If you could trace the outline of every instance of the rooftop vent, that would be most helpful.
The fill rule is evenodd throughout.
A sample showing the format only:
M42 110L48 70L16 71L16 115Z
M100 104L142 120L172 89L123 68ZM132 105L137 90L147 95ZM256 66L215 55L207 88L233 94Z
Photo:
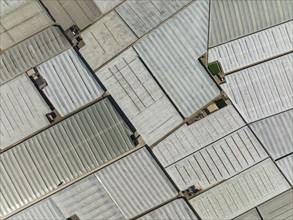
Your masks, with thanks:
M187 189L182 191L182 192L184 195L185 196L188 198L195 196L196 194L202 190L202 188L200 184L198 183L195 184L191 186Z
M41 89L41 90L47 86L48 86L47 82L46 81L41 75L36 68L34 68L29 70L28 69L27 74L39 89Z
M80 218L76 215L78 214L75 214L67 218L67 220L80 220Z
M72 43L73 45L77 46L78 49L82 48L85 44L81 36L81 34L80 30L77 25L74 25L72 26L68 29L65 31L65 33Z
M55 121L60 121L62 117L61 116L56 109L53 109L53 111L49 113L46 114L46 116L50 123L57 122Z

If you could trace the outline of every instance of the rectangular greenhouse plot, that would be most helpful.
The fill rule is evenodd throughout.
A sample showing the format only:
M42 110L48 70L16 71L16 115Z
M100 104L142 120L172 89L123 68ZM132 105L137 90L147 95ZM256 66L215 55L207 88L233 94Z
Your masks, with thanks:
M148 145L150 145L157 141L182 122L183 120L172 104L161 89L139 58L136 52L131 48L130 48L100 70L96 72L96 74L119 105L120 107L136 128Z
M217 61L221 63L222 68L225 73L228 73L232 71L238 70L244 67L255 64L262 61L284 54L293 50L293 37L291 33L293 32L293 22L291 21L278 25L262 31L238 39L209 49L208 54L208 62L211 63Z
M190 200L192 205L202 219L232 219L258 205L272 198L289 189L290 186L273 162L272 160L268 159L246 170L238 175L203 193Z
M109 1L101 0L93 0L94 2L103 14L105 14L114 8L119 4L123 2L124 1L126 0L113 0Z
M95 174L101 183L127 219L130 219L164 202L177 196L178 192L148 150L144 147L119 160L103 169L99 171Z
M270 200L259 206L258 205L258 209L263 219L293 219L293 191L292 189Z
M293 154L291 154L277 161L276 163L280 169L286 177L292 186L293 184L293 173L292 169L293 165Z
M129 0L131 1L126 1L122 4L118 6L115 10L139 38L149 31L166 19L180 9L190 2L192 0L171 1L159 0L149 0L137 1Z
M26 209L11 217L9 220L24 219L67 219L75 214L78 218L83 219L117 219L126 220L126 219L101 184L93 174L87 177L58 192Z
M264 159L268 157L265 151L250 130L246 127L241 129L208 146L185 158L171 165L166 167L166 170L170 176L181 190L184 190L195 184L199 184L204 189L231 177L254 165Z
M133 148L134 144L131 138L133 132L126 124L108 99L104 99L36 135L14 147L0 154L2 170L2 188L1 193L6 200L1 209L0 214L1 217L7 215L16 210L57 189L60 185L69 183Z
M6 82L47 60L70 48L71 46L69 42L63 34L58 27L52 26L24 41L2 52L0 56L1 58L0 66L1 68L0 83L1 85Z
M235 1L226 1L210 1L210 6L209 43L209 47L213 47L241 37L246 36L270 27L292 20L291 1L241 1L243 0Z
M262 220L261 216L259 215L257 210L255 208L241 215L234 219L232 220Z
M79 50L83 56L87 61L93 70L95 70L124 49L137 39L135 35L114 10L98 21L82 32L81 36L85 43L85 45Z
M292 146L293 140L292 130L293 124L293 109L286 111L269 117L252 123L249 125L259 139L270 154L274 160L280 158L293 152Z
M98 17L102 16L102 14L96 5L93 0L80 1L76 0L71 0L67 1L61 0L40 0L48 10L59 25L65 30L69 28L73 25L77 25L81 30L93 23Z
M158 28L146 36L134 46L134 48L153 75L183 116L187 118L206 105L215 98L220 95L220 91L214 82L198 60L203 54L207 52L208 30L208 23L209 5L208 1L196 1L190 5L163 24Z
M227 95L234 104L247 123L250 123L261 119L287 110L293 108L293 89L291 85L293 85L293 68L292 64L293 60L293 53L271 60L249 68L237 72L226 76L226 83L221 84L221 86Z
M166 167L176 162L200 149L246 125L232 105L228 106L219 110L212 114L190 125L184 125L179 128L159 143L152 149L154 153L164 167Z
M18 5L18 7L14 7L15 5L12 6L13 10L8 13L1 16L1 21L0 25L1 31L0 35L1 41L0 49L4 50L14 45L40 31L53 24L53 20L50 17L46 11L42 6L37 0L30 0Z
M1 108L0 106L1 122L1 128L0 145L2 150L20 141L42 128L50 124L46 116L46 114L51 112L50 108L43 99L29 78L25 73L19 76L3 85L0 86Z
M66 51L36 67L37 70L43 79L45 84L41 89L52 104L61 116L64 116L95 100L99 98L103 95L104 91L89 69L73 48Z

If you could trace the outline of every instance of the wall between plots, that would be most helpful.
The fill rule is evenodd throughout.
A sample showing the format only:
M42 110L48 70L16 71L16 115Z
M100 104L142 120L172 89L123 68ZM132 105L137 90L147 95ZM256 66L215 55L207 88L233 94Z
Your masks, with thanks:
M199 62L198 58L204 54L207 50L209 1L196 1L188 7L183 10L144 38L134 46L139 55L182 114L184 117L188 117L205 105L214 98L220 94L220 92L215 84Z
M162 219L166 220L179 219L186 220L191 219L195 220L198 219L191 209L187 204L184 199L179 199L172 201L161 207L137 219L142 220L147 220Z
M68 42L66 38L60 30L56 27L52 26L28 39L5 51L0 55L1 62L0 69L1 67L0 84L2 84L8 81L30 69L49 59L66 50L71 47L70 43Z
M53 24L53 21L39 2L35 0L31 0L14 8L14 10L9 13L2 16L1 17L0 29L1 31L0 36L1 40L0 47L2 51L14 45L40 31Z
M46 194L57 188L61 184L67 183L92 170L112 159L131 149L133 146L130 136L132 133L125 123L110 103L107 98L97 103L76 114L38 134L5 152L0 155L1 166L3 171L1 180L3 188L1 192L1 198L6 198L1 201L2 207L0 215L4 216Z

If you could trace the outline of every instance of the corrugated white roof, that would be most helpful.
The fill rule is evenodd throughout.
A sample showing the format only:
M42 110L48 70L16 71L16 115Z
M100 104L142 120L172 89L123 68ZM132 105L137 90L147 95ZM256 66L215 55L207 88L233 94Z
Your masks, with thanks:
M252 167L240 174L201 194L190 200L190 201L194 208L202 219L231 219L270 199L279 194L289 189L291 185L289 185L273 162L269 159L268 159Z
M10 12L16 9L17 8L21 7L22 5L27 3L30 0L1 0L0 3L0 8L1 8L0 12L0 16L2 16L9 13Z
M1 120L1 129L0 144L2 150L9 146L23 139L27 136L50 124L46 116L47 113L51 112L50 108L47 105L31 81L26 74L24 74L3 85L1 85L0 90L1 104L0 108Z
M96 73L99 78L117 102L121 108L144 139L148 145L152 144L182 122L182 118L168 99L139 58L136 52L131 48L130 48Z
M128 46L137 39L135 35L126 24L119 16L114 10L82 32L82 37L86 45L80 49L81 54L83 55L94 71L96 69L120 52Z
M34 0L30 0L23 4L20 4L7 14L1 16L0 29L0 36L1 40L0 45L1 50L6 49L14 45L40 31L53 24L53 21L38 1ZM14 4L11 6L13 7L16 5Z
M258 205L258 209L262 217L262 219L293 219L293 191L292 189L278 196L259 206Z
M223 137L244 126L244 122L236 111L232 106L228 106L190 125L184 125L175 131L170 135L153 148L153 152L162 164L165 167L202 148Z
M91 175L82 180L77 182L70 186L56 193L43 201L39 202L15 215L8 219L28 219L35 220L62 219L66 219L75 214L82 220L97 219L126 219L122 214L111 198L106 191L102 186L94 175Z
M153 220L155 219L160 220L158 219L165 220L186 220L191 219L189 220L194 220L198 219L197 217L191 209L187 204L184 199L177 199L173 201L139 218L137 219L142 220Z
M82 30L83 29L95 21L99 17L103 14L100 11L94 3L93 0L82 0L84 1L76 0L65 1L61 0L41 0L41 1L55 19L57 24L59 24L65 30L75 24Z
M252 65L270 58L289 52L293 50L293 22L291 21L268 29L233 41L210 49L208 52L208 62L210 63L217 60L221 63L222 68L225 73L231 72L249 65Z
M210 27L209 46L214 46L255 32L289 20L292 20L293 16L292 10L292 0L273 0L263 1L265 0L258 1L232 0L234 1L226 0L211 0Z
M221 86L245 120L249 123L272 115L293 108L293 68L292 64L293 60L293 53L289 54L260 64L226 76L226 83L221 84Z
M66 50L71 47L70 43L68 41L61 31L56 27L52 26L28 39L9 49L0 54L1 59L0 68L1 72L0 77L0 84L2 84L21 74L45 61Z
M245 127L200 150L185 158L167 167L166 170L179 188L184 190L198 182L204 189L218 182L231 177L261 161L268 156L265 151L250 130L246 127Z
M129 219L134 217L146 211L151 208L176 196L178 191L174 187L146 148L142 148L118 161L99 171L95 174L123 214Z
M12 220L47 220L51 219L58 220L62 220L66 219L64 215L61 212L56 205L51 199L47 199L43 201L33 205L33 206L7 219Z
M262 220L256 209L253 209L245 213L234 219L235 220Z
M293 173L292 169L293 165L293 154L292 154L290 155L289 155L281 159L276 162L279 167L286 177L291 184L292 186L293 184ZM291 149L292 147L292 141L291 143Z
M133 31L139 37L143 36L146 33L173 14L192 0L171 1L161 0L138 0L140 1L132 0L126 1L115 9L116 11Z
M253 123L249 125L273 158L273 159L277 159L288 154L293 152L292 143L293 145L293 137L292 133L293 123L293 109L270 117Z
M119 4L123 2L124 1L126 0L113 0L109 1L101 0L93 0L94 2L98 7L103 14L107 13L108 12Z
M183 115L188 117L205 105L211 100L220 94L220 92L215 84L197 59L207 51L209 0L195 2L162 25L157 29L145 37L139 42L134 47L144 62Z
M73 48L71 48L38 66L37 68L39 72L46 81L48 85L42 90L49 100L62 116L66 115L71 112L96 99L102 96L104 91L99 84L90 71Z
M113 107L107 98L68 118L12 148L0 154L1 170L2 177L1 182L2 189L0 193L2 206L0 216L4 216L21 207L47 194L57 188L59 184L65 184L96 168L114 158L131 149L133 146L130 136L132 133L120 116Z

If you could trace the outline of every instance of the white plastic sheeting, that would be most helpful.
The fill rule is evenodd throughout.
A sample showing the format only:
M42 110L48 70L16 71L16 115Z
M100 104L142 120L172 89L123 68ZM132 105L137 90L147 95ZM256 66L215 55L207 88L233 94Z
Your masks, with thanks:
M135 35L114 10L88 28L82 32L82 37L86 45L81 48L80 51L94 71L110 59L116 55L128 46L137 39Z
M209 1L207 0L202 1L196 1L188 7L183 10L144 38L134 46L139 55L163 88L177 107L184 117L189 117L221 93L209 75L204 69L198 60L198 58L207 52Z
M77 0L40 0L48 10L52 16L61 27L65 30L73 25L77 25L81 30L85 28L94 22L98 17L102 16L102 14L98 8L94 3L93 0L81 0L83 1Z
M209 47L214 46L261 30L287 21L292 20L293 16L292 10L292 0L262 0L260 1L256 0L251 1L241 0L212 0L210 7L211 7L210 20Z
M11 6L13 9L8 13L1 16L0 29L0 36L1 40L0 45L0 49L3 50L8 48L31 36L41 30L53 24L53 20L50 17L45 10L37 0L26 1L24 4L11 4L8 8ZM1 6L3 3L3 1L6 2L6 0L1 0ZM10 10L4 8L5 11Z
M181 117L149 72L140 60L136 52L131 48L123 53L96 73L99 78L127 116L136 128L148 145L150 145L161 138L183 121Z
M254 165L264 159L268 157L268 156L256 138L249 129L245 127L202 149L166 168L166 170L179 188L184 190L198 182L203 188L209 187L216 183L229 178Z
M277 159L293 152L293 146L292 148L293 140L292 130L293 126L293 109L261 120L253 123L249 125L252 129L263 145L269 152L273 159Z
M293 53L289 54L266 62L240 71L226 76L226 83L221 84L221 86L245 120L248 123L276 114L289 109L293 108L293 68L292 64L293 60Z
M184 125L179 128L153 148L153 152L162 164L165 167L200 149L221 138L244 126L244 122L236 111L232 106L228 106L190 125Z
M99 84L90 71L73 48L70 49L47 61L37 67L38 70L42 76L46 81L48 85L43 90L44 93L53 105L62 116L66 115L88 103L102 96L104 91Z
M163 21L180 9L190 2L191 0L170 1L162 0L127 0L122 4L115 9L116 11L133 31L139 38Z
M177 192L174 187L146 148L143 148L118 161L99 171L95 174L127 219L132 218L151 208L176 196Z
M203 193L190 200L192 205L202 219L231 219L270 199L279 194L289 189L290 186L278 169L270 159L268 159L254 166L240 174Z
M24 74L3 85L1 85L0 90L1 103L0 107L1 123L1 129L0 142L1 150L23 139L27 136L50 124L46 116L47 113L51 112L50 108L47 105L31 81L26 74Z
M58 27L51 26L53 27L48 28L43 31L24 41L9 49L4 51L0 56L0 68L1 72L0 77L0 85L8 81L30 69L51 58L66 50L71 47L70 43L68 41Z
M1 204L0 216L2 217L47 194L58 188L58 185L68 183L89 172L112 159L113 159L134 147L130 137L133 133L118 114L107 98L68 118L12 148L0 154L1 172L1 190L0 192Z
M219 61L224 72L227 73L240 69L249 65L252 65L257 63L283 54L289 52L293 50L293 22L291 21L268 29L230 42L210 49L208 52L208 62Z
M143 217L137 218L140 220L152 220L156 219L173 220L177 219L188 220L197 220L198 218L187 204L184 199L178 199L168 203L161 207L142 216Z

